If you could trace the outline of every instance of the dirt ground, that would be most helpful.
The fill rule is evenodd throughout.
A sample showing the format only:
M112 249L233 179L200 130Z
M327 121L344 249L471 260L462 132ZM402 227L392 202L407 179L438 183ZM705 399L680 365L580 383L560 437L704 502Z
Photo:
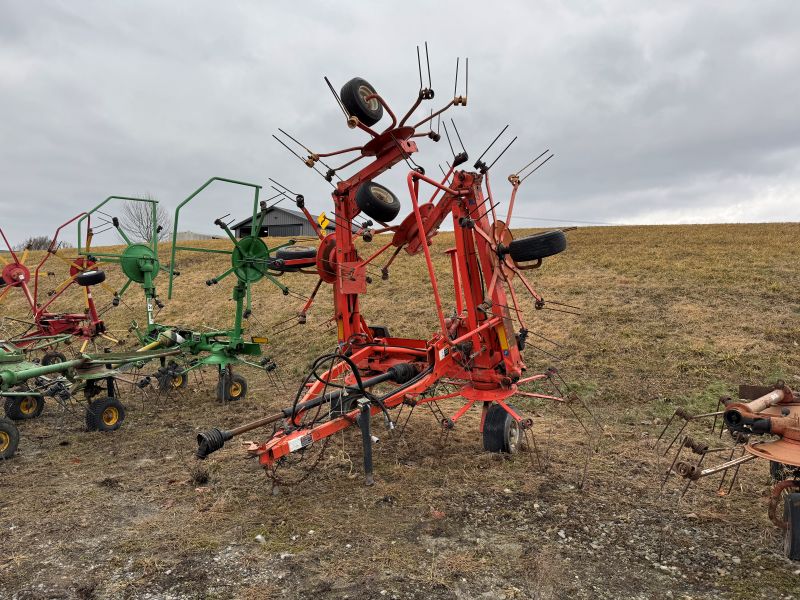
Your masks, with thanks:
M279 382L247 370L250 390L246 400L221 406L213 400L214 373L193 377L187 390L169 396L123 388L128 417L119 432L85 433L81 411L66 411L51 402L40 419L20 423L21 441L17 456L0 464L0 598L430 598L434 599L599 598L800 598L800 564L783 558L781 534L767 519L765 498L770 486L767 464L756 460L744 466L731 495L716 496L717 479L680 496L682 481L659 488L667 463L652 449L654 438L675 408L714 409L718 395L734 393L739 383L770 383L781 377L792 387L800 387L800 275L798 271L800 224L587 228L568 233L569 249L530 275L544 298L581 307L581 315L529 310L529 327L560 345L533 338L525 354L530 373L554 365L590 405L599 422L579 411L589 435L567 408L515 399L516 406L534 418L538 454L496 455L482 451L477 412L469 415L445 439L431 411L418 407L402 435L393 435L376 419L376 486L364 487L357 430L333 437L318 468L302 484L276 486L235 440L203 463L193 459L195 433L210 426L231 427L288 404L311 360L331 347L335 333L329 328L330 296L322 293L306 326L279 331L303 301L284 297L266 282L258 284L250 333L266 333L272 339L267 351L281 364ZM388 282L377 279L362 303L368 319L390 325L394 335L427 337L436 325L420 257L402 257ZM201 282L224 270L224 258L185 254L179 258L183 274L159 321L211 326L224 324L230 313L229 284L209 292ZM132 290L122 306L107 313L108 323L122 335L141 302ZM443 251L453 242L451 234L440 234L434 247L443 288L449 283ZM298 293L310 293L314 278L292 273L284 279ZM268 431L255 431L246 438L264 441ZM283 470L286 479L302 472Z

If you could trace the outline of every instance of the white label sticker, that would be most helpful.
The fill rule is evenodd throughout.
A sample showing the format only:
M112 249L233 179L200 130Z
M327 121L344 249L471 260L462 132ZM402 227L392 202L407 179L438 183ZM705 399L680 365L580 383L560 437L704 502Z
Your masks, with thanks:
M291 439L288 443L289 451L294 452L310 445L314 442L311 434L306 434L305 436L298 437Z

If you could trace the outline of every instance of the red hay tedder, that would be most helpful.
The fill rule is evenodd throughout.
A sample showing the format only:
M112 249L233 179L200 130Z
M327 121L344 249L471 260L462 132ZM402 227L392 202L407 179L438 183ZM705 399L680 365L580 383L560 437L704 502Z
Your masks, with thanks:
M509 178L512 190L505 221L498 219L489 180L491 166L478 159L474 172L457 168L468 160L466 150L455 155L442 180L432 179L410 158L418 151L417 138L440 139L430 126L448 108L467 105L467 95L456 95L441 109L412 124L412 116L422 102L435 96L430 86L423 88L421 70L419 97L399 120L388 104L363 78L350 79L336 96L351 128L358 128L370 137L364 145L317 155L280 130L309 153L302 161L315 170L318 162L329 169L323 176L331 183L337 172L362 160L370 161L362 169L333 185L336 231L327 235L306 210L302 195L293 198L317 231L321 241L316 256L317 285L299 316L302 323L322 282L333 284L338 343L335 352L317 358L290 407L227 432L215 428L199 435L197 457L204 458L234 436L259 427L275 425L274 433L266 442L250 444L249 450L269 472L294 453L300 453L355 423L362 431L366 484L373 483L370 418L381 413L389 429L394 429L398 408L431 404L445 429L452 428L474 405L481 409L480 429L486 451L515 453L528 444L527 435L533 423L509 403L514 396L568 402L578 398L573 394L562 394L563 381L554 369L530 375L521 355L529 332L514 284L518 284L533 296L536 308L545 308L545 302L522 273L567 248L563 230L550 231L515 240L509 228L518 188L537 159ZM423 253L439 326L427 340L392 336L388 327L369 324L362 312L361 298L371 281L367 270L381 255L390 255L380 272L388 280L389 267L403 249L409 256ZM453 312L445 311L431 253L432 240L447 217L452 219L456 246L448 251L456 302ZM398 198L374 179L405 160L409 166L407 181L412 211L397 225L385 225L397 217L402 207ZM386 240L382 246L365 258L354 245L358 236L366 242ZM438 407L438 401L460 399L458 408L447 417ZM347 154L356 156L339 167L330 168L323 159ZM547 393L521 390L521 386L535 382L548 386ZM386 113L392 122L380 132L372 128ZM450 393L437 392L440 383L451 384Z
M105 334L105 325L98 313L92 293L92 286L102 284L105 279L105 273L99 269L96 260L90 256L69 258L61 257L59 237L62 230L87 214L81 213L59 226L48 247L32 273L26 262L29 252L27 248L19 255L13 248L1 228L0 234L9 252L10 259L0 256L2 270L0 274L0 302L16 289L20 290L30 310L30 320L11 319L25 326L24 331L6 340L27 351L47 350L41 363L50 364L65 361L65 356L56 350L59 344L68 343L74 336L83 340L82 352L90 341L101 335L117 342ZM85 308L83 312L62 313L52 312L51 307L55 301L62 297L72 285L78 285L84 289ZM67 263L69 270L68 277L45 294L42 278L49 275L43 268L52 255Z

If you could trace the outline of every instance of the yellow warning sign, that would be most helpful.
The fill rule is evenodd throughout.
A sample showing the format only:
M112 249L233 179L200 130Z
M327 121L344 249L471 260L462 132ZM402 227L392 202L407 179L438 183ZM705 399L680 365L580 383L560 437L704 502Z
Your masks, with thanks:
M327 217L325 211L318 216L317 221L320 226L322 230L324 230L330 225L330 221Z

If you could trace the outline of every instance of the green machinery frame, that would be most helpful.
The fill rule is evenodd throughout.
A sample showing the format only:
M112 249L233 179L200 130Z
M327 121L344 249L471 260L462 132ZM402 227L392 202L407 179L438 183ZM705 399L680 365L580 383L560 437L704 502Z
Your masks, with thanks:
M170 263L171 263L168 299L172 298L175 276L180 274L175 270L177 252L183 251L230 255L231 266L221 274L206 281L209 286L215 285L232 274L237 280L231 295L236 307L231 329L198 332L183 328L152 323L143 334L136 329L140 342L146 345L177 343L190 354L205 356L171 372L175 388L185 384L185 376L189 371L205 366L216 366L218 370L217 398L222 401L237 400L245 397L247 386L246 379L232 370L232 365L243 364L269 372L277 366L273 361L264 358L259 364L243 357L261 357L264 338L252 337L248 342L243 335L243 321L252 311L252 285L265 278L281 289L284 295L289 295L289 289L268 272L274 264L272 253L281 248L294 245L294 239L271 249L258 235L268 207L259 198L262 186L256 184L220 177L212 177L181 202L175 210ZM231 250L183 245L178 242L178 233L181 211L215 181L250 188L254 191L251 234L238 240L223 219L215 219L215 224L221 228L233 244Z
M55 397L62 401L74 398L78 393L83 392L87 403L86 412L86 423L89 430L109 431L118 428L124 418L124 409L118 401L115 382L122 374L120 367L131 365L142 365L150 361L180 354L181 349L163 349L154 351L87 354L81 354L75 359L44 365L30 361L21 349L8 342L0 342L0 397L5 398L5 410L8 417L15 420L24 420L37 417L42 411L45 396ZM100 416L108 405L115 409L115 418L113 422L101 423ZM36 387L32 390L28 385L29 380L36 380ZM30 410L18 410L23 402ZM50 375L56 376L49 380Z
M114 305L118 304L121 298L133 283L140 285L145 294L148 327L154 323L154 304L162 308L156 292L155 279L161 270L172 272L170 269L161 265L158 256L158 236L160 228L157 222L157 200L122 196L110 196L89 211L78 222L78 243L77 250L79 255L90 256L106 262L119 264L127 280L122 287L114 292ZM82 223L96 213L105 214L100 210L112 201L144 203L149 207L151 228L149 241L138 243L132 241L117 217L111 217L111 223L126 244L123 252L88 252L88 247L92 234L91 228L87 228L86 237L87 244L83 246Z

